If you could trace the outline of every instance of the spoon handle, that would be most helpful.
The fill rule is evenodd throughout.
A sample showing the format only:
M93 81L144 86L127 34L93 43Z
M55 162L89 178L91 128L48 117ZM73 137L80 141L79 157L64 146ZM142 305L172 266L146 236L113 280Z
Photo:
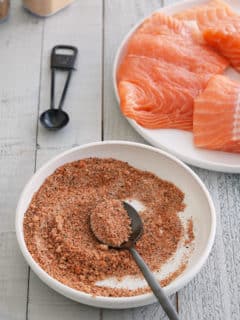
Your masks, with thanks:
M171 320L180 320L178 315L169 299L164 292L164 291L147 265L134 247L130 247L129 250L138 266L144 276L145 279L149 285L153 292L157 298L163 309L169 318Z

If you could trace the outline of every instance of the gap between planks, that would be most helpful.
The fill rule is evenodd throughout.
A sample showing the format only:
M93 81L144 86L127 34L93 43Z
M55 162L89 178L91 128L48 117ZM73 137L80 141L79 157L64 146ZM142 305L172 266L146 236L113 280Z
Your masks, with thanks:
M36 125L36 135L35 146L34 165L34 173L36 172L37 162L37 158L38 142L38 138L39 118L40 103L41 83L42 74L43 54L43 45L44 33L45 21L42 22L41 42L41 49L40 62L39 79L39 83L38 102L37 110ZM27 289L26 309L26 320L28 320L28 313L29 301L30 281L30 268L28 265Z

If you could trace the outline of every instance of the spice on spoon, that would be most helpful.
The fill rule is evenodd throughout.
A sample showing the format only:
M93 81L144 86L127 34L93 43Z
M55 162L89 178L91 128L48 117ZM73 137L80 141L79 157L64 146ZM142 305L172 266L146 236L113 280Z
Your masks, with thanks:
M122 201L114 199L110 199L102 202L98 204L92 212L90 216L90 222L92 231L99 241L107 244L112 247L119 247L120 245L128 240L131 234L131 221L126 210L125 210L123 206Z

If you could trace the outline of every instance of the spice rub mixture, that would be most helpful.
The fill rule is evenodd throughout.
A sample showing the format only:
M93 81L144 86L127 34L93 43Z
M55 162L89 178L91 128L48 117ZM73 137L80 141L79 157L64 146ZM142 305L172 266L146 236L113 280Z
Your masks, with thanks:
M162 180L152 173L136 169L125 162L113 159L88 158L66 164L57 169L52 175L48 177L33 198L24 218L24 235L28 249L35 260L46 272L59 281L70 287L95 295L112 296L128 296L145 293L149 291L148 287L131 290L120 288L110 288L96 284L97 281L112 277L122 277L128 275L141 275L139 270L128 251L111 249L97 240L90 227L90 214L102 206L108 211L108 201L119 200L138 200L146 208L139 212L143 222L144 233L135 246L152 271L156 271L173 256L177 249L179 242L184 238L184 230L179 213L184 210L184 194L172 183ZM183 264L179 269L161 281L161 285L166 285L179 275L185 269ZM111 207L108 214L112 214Z

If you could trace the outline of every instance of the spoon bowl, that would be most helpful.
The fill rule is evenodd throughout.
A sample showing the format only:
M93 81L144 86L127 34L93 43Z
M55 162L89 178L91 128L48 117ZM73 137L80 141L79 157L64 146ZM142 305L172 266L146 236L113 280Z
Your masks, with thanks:
M57 130L62 128L67 125L68 121L69 123L69 118L68 114L64 111L60 109L51 109L47 110L41 114L40 119L41 124L46 128L50 130Z

